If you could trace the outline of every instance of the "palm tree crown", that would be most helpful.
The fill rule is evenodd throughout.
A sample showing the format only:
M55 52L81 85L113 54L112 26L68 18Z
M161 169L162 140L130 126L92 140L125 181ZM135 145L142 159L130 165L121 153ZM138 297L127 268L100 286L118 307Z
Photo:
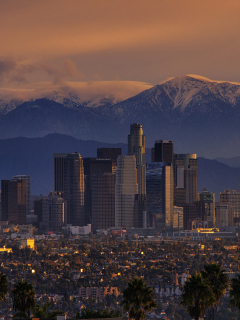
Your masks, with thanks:
M12 292L13 304L13 308L15 311L19 311L22 313L26 313L30 316L30 311L33 306L35 305L35 290L33 286L29 283L25 281L21 282L19 282L14 285L14 288Z
M182 290L182 299L181 304L188 309L187 311L191 317L197 320L201 317L204 317L205 310L210 307L215 303L215 298L213 293L210 287L208 282L205 281L201 273L196 274L198 275L192 275L185 283Z
M146 311L150 312L152 309L157 307L157 305L154 299L154 293L152 288L147 286L147 284L141 279L135 277L135 278L130 281L127 286L123 291L123 298L121 302L121 306L123 306L125 311L129 312L129 316L130 318L134 318L137 320L146 318L145 317L145 313Z
M221 268L221 266L215 263L204 265L205 271L202 272L203 278L207 280L213 292L215 297L216 303L218 303L220 299L221 299L225 292L228 287L229 281L228 275L226 274L225 270Z

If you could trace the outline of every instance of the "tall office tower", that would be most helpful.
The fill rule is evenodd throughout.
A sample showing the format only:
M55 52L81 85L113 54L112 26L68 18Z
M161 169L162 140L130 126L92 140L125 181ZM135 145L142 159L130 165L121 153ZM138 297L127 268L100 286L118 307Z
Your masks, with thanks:
M185 203L192 203L198 201L198 160L196 154L174 154L174 180L175 190L174 194L175 198L174 203L177 206L181 206Z
M13 224L26 224L26 186L27 182L24 178L24 180L1 180L1 190L2 210L2 214L1 221L8 221Z
M30 205L31 197L31 183L30 176L28 175L17 175L12 177L13 180L26 180L26 214L29 215L31 214L31 209Z
M127 155L125 156L119 156L117 162L116 180L115 191L115 227L119 228L120 227L134 227L134 216L136 201L138 190L137 178L136 159L134 155Z
M174 183L173 170L172 165L165 165L163 166L162 177L162 212L164 216L165 220L165 224L166 230L172 231L173 227L173 215L174 195Z
M112 161L112 172L114 173L116 172L117 164L117 159L120 154L121 156L121 148L98 148L97 151L97 158L100 159L111 159Z
M92 187L91 185L92 197L92 231L94 232L99 229L106 229L115 226L115 192L116 174L108 172L107 173L95 174L92 177L91 181Z
M198 199L201 210L200 216L201 214L202 221L207 221L208 223L208 227L211 228L215 227L215 193L208 192L208 191L205 187L202 192L198 194Z
M92 176L98 174L107 172L112 173L112 160L110 159L85 158L84 158L83 159L84 172L85 188L84 186L85 191L84 202L85 212L84 217L85 215L85 221L84 225L86 225L90 223L92 223Z
M239 193L237 189L235 190L225 190L224 192L220 192L220 204L228 204L233 210L233 221L235 226L240 225L240 191Z
M65 225L65 221L67 209L67 204L66 200L63 199L62 194L63 193L59 192L53 191L55 192L49 192L48 196L41 200L37 201L36 206L36 208L40 209L40 212L35 212L38 216L39 220L39 226L40 230L45 232L50 231L61 231L63 226Z
M173 231L182 230L183 230L183 207L180 207L174 206L173 211Z
M158 162L169 163L169 164L173 163L173 141L169 140L159 140L155 142L154 148L152 148L152 162Z
M233 209L230 205L226 204L224 204L216 203L216 227L219 228L224 227L233 226Z
M67 200L67 223L76 226L83 226L85 222L84 219L84 174L83 161L81 155L78 153L71 153L67 155L65 161L64 170L64 199Z
M142 125L137 123L135 123L130 125L130 135L128 135L128 155L135 155L136 160L137 176L138 190L138 194L143 195L147 194L146 193L146 163L145 142L145 135L143 135L143 132Z
M197 219L199 219L199 212L197 203L190 203L192 204L187 203L183 205L183 226L184 230L191 230L192 228L192 222Z
M147 221L149 226L153 227L160 231L164 229L165 225L165 221L164 216L162 212L162 164L158 163L150 163L147 165L146 178L146 183L147 205Z
M138 210L135 212L134 223L136 227L141 228L145 227L143 222L145 221L146 211L146 164L145 141L145 136L143 133L142 125L138 123L135 123L130 125L130 135L128 135L128 155L135 155L136 161L137 175L138 193L137 191L138 197L138 205L134 208Z
M66 153L54 153L54 191L64 192L64 172L65 160L68 154Z

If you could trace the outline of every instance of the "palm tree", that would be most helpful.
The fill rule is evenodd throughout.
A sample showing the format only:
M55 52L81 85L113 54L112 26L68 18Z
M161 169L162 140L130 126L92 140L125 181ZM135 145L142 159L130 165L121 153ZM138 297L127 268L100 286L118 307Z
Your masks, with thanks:
M6 300L5 299L8 292L8 279L6 275L1 272L0 273L0 301Z
M154 293L152 288L147 286L147 285L143 280L136 277L129 281L127 285L127 286L123 291L123 298L120 304L124 309L125 311L129 312L129 316L130 318L134 318L136 320L144 319L145 317L145 313L146 311L150 312L152 309L157 307L157 304L154 299Z
M29 317L31 308L35 305L35 290L33 286L29 283L25 281L23 281L15 284L14 283L14 288L12 292L13 306L14 311L18 311L18 314L23 316L24 318L24 314L27 314Z
M222 267L214 262L212 264L204 265L205 271L202 271L202 275L204 279L208 281L211 288L215 297L215 303L207 312L207 319L210 320L214 320L215 314L216 310L217 312L218 304L219 302L228 287L229 281L228 275L226 274L224 269L220 268Z
M210 307L215 303L215 298L213 293L209 285L210 284L203 279L201 272L196 275L192 275L189 279L187 279L182 289L182 298L181 305L185 306L187 311L191 317L197 320L205 315L205 310Z
M240 311L240 274L237 274L237 277L231 279L231 288L229 292L230 298L230 304L236 306Z

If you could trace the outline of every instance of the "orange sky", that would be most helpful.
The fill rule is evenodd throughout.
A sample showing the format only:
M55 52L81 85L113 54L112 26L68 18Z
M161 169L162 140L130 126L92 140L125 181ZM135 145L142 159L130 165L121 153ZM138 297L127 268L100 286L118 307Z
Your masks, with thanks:
M187 74L198 74L216 80L240 81L239 59L240 45L240 1L236 0L200 0L89 0L33 0L14 0L8 1L0 0L0 84L5 87L12 86L16 87L27 86L36 81L52 81L56 83L66 80L75 81L112 80L140 81L155 84L169 77Z

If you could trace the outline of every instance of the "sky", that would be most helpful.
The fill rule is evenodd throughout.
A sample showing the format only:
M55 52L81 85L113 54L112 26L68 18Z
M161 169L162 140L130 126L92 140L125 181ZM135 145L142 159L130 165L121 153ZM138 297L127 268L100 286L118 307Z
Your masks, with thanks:
M154 85L168 78L188 74L196 74L215 80L220 80L240 82L240 66L239 62L240 50L240 0L133 0L37 0L31 1L27 0L0 0L0 88L32 88L35 83L49 82L53 85L63 84L67 81L82 82L105 81L134 81L148 85Z

